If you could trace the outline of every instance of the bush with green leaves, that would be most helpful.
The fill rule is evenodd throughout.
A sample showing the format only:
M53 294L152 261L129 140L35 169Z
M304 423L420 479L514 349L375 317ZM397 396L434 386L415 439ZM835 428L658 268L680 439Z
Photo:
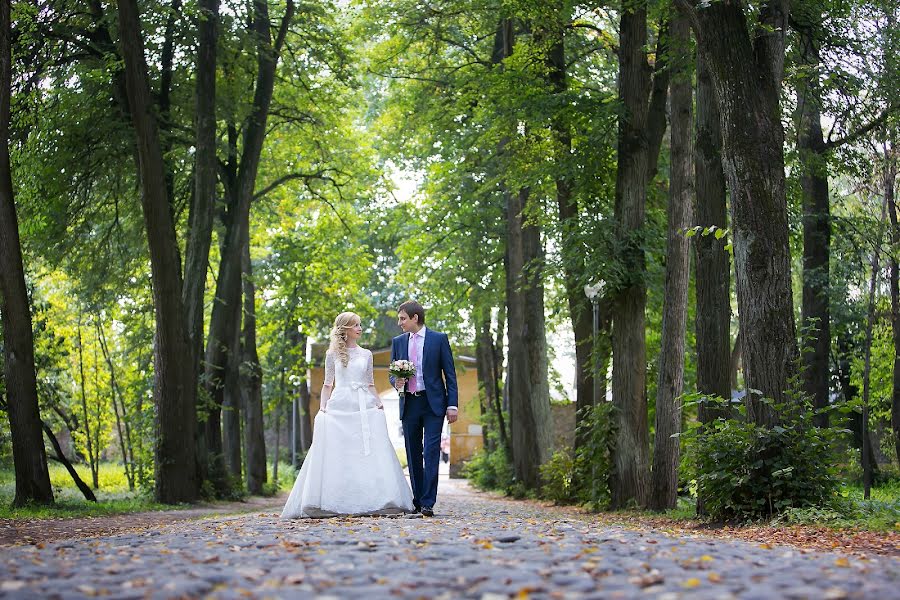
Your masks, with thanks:
M603 402L585 410L578 420L578 437L586 442L574 452L567 448L557 450L548 462L541 466L542 487L540 493L541 497L559 504L583 504L594 510L599 510L608 505L610 498L609 482L613 467L612 454L614 439L614 431L613 406L611 402Z
M842 431L826 428L817 428L812 425L812 410L807 409L781 424L770 428L735 419L719 419L698 430L691 446L696 473L698 495L702 497L707 514L714 519L743 520L774 516L789 509L831 506L836 497L839 483L835 473L834 451L836 438Z
M488 412L482 416L482 424L487 434L487 446L477 453L467 461L463 469L462 473L476 488L488 490L501 490L509 494L514 484L514 475L509 455L500 438L496 417L492 413Z

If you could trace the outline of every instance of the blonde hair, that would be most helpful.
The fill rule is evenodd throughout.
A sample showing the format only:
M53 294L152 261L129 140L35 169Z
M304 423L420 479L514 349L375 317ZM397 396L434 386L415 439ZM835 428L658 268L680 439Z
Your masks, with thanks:
M335 319L333 327L331 331L329 352L335 353L340 359L342 365L345 367L349 364L349 353L347 347L346 330L355 327L356 324L361 322L360 316L352 312L345 312L338 315Z

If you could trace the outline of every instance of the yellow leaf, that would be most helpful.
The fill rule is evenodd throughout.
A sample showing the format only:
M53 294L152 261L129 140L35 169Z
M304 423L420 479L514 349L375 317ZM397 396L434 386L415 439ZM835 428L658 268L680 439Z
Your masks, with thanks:
M691 578L681 583L682 587L689 588L693 588L698 587L701 583L700 579L696 578Z
M721 576L716 573L712 572L707 575L709 581L713 583L718 583L722 580Z
M700 561L707 562L715 560L709 555L704 555L700 557Z
M850 567L850 562L847 558L843 557L839 557L841 558L836 559L834 565L840 567Z

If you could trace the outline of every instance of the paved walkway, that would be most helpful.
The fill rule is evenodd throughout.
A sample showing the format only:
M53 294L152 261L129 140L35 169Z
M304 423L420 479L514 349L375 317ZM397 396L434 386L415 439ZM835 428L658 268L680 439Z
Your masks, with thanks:
M900 598L900 560L888 557L864 558L700 537L680 538L653 531L638 531L593 524L590 516L497 498L470 490L464 482L443 480L435 518L362 518L280 521L275 511L163 524L150 529L116 535L0 549L0 597L31 598L61 597L179 598L313 598L471 598L491 600L502 598L811 598Z

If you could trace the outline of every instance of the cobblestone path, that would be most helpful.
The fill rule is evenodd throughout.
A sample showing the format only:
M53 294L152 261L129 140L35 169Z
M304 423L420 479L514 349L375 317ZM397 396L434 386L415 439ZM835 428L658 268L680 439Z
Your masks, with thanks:
M442 480L435 518L362 518L281 521L275 511L166 524L153 529L110 536L1 548L0 598L78 598L103 596L117 598L472 598L488 600L503 598L786 598L900 598L900 560L889 557L862 557L699 537L677 537L650 530L640 531L594 524L589 516L500 499L470 491L464 482Z

